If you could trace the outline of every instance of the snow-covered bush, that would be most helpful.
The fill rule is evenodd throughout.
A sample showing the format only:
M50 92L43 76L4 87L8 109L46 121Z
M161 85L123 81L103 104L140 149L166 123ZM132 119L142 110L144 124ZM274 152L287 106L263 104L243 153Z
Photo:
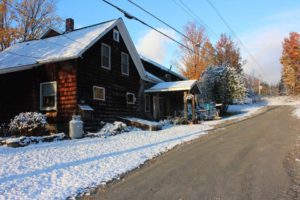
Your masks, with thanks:
M28 145L41 143L44 142L51 142L60 141L66 139L66 135L63 133L56 133L58 134L54 134L45 136L29 136L13 137L5 139L3 143L7 145L9 147L23 147Z
M115 135L119 134L123 132L128 132L127 125L124 123L119 121L115 121L112 125L111 123L106 123L104 126L101 130L101 132L106 133L110 133L110 135Z
M46 116L40 113L34 112L24 112L26 113L21 113L13 118L11 121L9 125L9 131L10 131L12 135L26 135L24 136L33 135L43 135L48 134L46 127L48 123L47 124Z
M102 127L101 130L96 133L91 133L91 132L86 135L86 136L91 137L107 137L117 135L122 133L127 132L134 130L132 127L128 126L124 123L119 121L115 121L114 123L109 123L101 122Z
M201 79L198 84L201 91L201 97L205 102L209 102L213 101L214 102L223 104L223 111L226 111L228 106L234 99L239 100L244 100L246 93L246 89L244 80L244 76L242 73L238 73L235 68L228 66L211 66L206 69L203 73Z

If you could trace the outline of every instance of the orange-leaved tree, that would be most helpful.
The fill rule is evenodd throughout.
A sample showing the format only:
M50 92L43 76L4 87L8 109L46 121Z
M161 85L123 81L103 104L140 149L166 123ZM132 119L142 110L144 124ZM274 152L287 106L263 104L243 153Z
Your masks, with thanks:
M217 52L215 62L216 65L219 66L225 65L230 66L236 69L238 73L241 73L242 71L242 66L244 61L242 61L242 58L240 54L240 50L237 45L232 41L230 37L225 34L221 34L220 38L219 39L216 44L216 50Z
M184 33L186 37L183 37L182 42L186 47L180 45L180 57L177 61L177 65L179 65L182 74L189 79L199 80L203 72L209 65L213 64L214 56L214 49L208 38L205 34L205 30L202 26L198 26L194 23L188 23L184 29Z
M300 34L295 32L290 32L289 37L284 39L282 55L280 61L282 65L282 75L283 81L287 89L288 94L293 95L295 95L300 94Z

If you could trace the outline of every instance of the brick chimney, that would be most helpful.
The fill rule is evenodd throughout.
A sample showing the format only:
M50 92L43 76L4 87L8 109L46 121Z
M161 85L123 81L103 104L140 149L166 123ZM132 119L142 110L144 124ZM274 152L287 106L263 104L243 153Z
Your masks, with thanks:
M74 30L74 20L71 18L67 18L66 21L65 26L66 24L65 31L66 32L70 32Z

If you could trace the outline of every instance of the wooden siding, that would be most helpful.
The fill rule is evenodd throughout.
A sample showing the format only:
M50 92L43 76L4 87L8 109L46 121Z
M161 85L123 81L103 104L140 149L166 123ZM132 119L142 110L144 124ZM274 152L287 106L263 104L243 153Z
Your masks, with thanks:
M78 72L78 102L82 104L86 104L90 106L94 109L93 116L93 121L111 121L116 119L116 117L126 115L132 115L139 116L142 112L140 103L140 99L143 94L143 80L142 82L126 46L121 36L119 42L113 40L113 30L111 30L99 41L86 52L84 53L83 58L79 61ZM111 47L111 69L106 69L101 67L101 44L103 43ZM121 74L121 53L123 52L129 55L129 76ZM105 87L105 101L101 100L93 100L93 86ZM135 104L127 104L126 97L126 92L134 93L137 99Z
M48 117L48 121L51 123L65 123L70 120L77 106L77 71L76 62L67 62L54 63L45 65L29 70L6 74L0 75L0 90L2 93L0 100L0 122L9 122L9 119L21 112L35 111L45 113ZM40 111L40 84L41 82L57 81L57 109L52 111Z

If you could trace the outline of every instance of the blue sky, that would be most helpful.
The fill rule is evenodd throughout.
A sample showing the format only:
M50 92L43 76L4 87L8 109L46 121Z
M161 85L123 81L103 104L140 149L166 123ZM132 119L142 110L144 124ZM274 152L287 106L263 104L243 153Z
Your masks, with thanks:
M244 67L245 72L253 74L269 82L274 83L278 81L280 76L280 65L279 61L281 50L281 44L284 37L288 36L288 33L292 31L300 32L300 0L244 0L240 1L236 0L210 0L219 11L241 40L251 54L251 57L244 48L239 44L243 58L248 61ZM133 40L139 52L144 55L168 67L178 55L178 45L136 21L127 19L117 10L100 0L88 0L84 1L74 0L59 0L57 8L58 14L64 19L69 17L74 18L76 27L81 27L116 18L122 17ZM221 33L231 33L207 2L207 0L182 0L198 17L192 15L185 12L180 0L132 0L182 32L185 23L194 21L206 24L207 34L211 41L215 42ZM113 3L158 29L165 32L180 41L180 36L175 34L173 31L131 4L126 0L109 0ZM258 62L261 67L258 67Z

